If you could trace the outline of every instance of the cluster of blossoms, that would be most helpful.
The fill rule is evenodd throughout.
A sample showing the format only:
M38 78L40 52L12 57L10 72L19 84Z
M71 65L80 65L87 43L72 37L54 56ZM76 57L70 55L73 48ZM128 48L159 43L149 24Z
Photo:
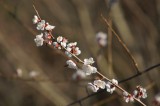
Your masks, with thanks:
M137 86L136 89L136 91L135 89L132 95L127 93L128 92L123 92L123 94L124 98L127 103L129 102L133 102L134 100L134 98L140 99L143 98L143 99L147 97L146 89L142 88L141 86Z
M57 39L54 39L52 35L51 36L51 31L56 27L51 25L47 22L44 21L46 20L42 20L35 15L32 21L34 22L32 23L37 25L36 29L39 30L43 31L45 32L35 36L37 37L34 40L36 44L36 46L42 46L44 42L48 44L48 45L52 45L53 47L57 49L61 49L65 48L66 51L65 52L66 55L70 57L71 57L73 53L73 55L77 55L81 54L81 49L80 51L78 46L77 48L77 42L72 43L68 43L68 40L65 38L61 36L58 36Z
M95 73L97 72L97 68L90 65L94 63L94 62L93 58L88 58L90 59L84 59L84 64L82 65L82 69L79 69L75 63L71 60L67 60L66 63L69 69L70 68L76 70L76 72L73 76L73 79L78 78L76 77L80 78L84 78L88 75L92 75L90 74Z
M36 29L38 30L45 31L38 35L37 35L35 39L34 40L37 46L42 46L44 42L48 44L48 45L52 45L53 47L57 49L61 49L65 50L65 53L68 57L77 56L81 54L81 49L80 51L78 46L77 48L77 42L69 43L67 39L61 36L58 36L56 40L53 36L52 37L51 31L56 27L51 25L47 22L44 21L46 20L41 20L40 17L39 17L35 15L32 21L34 22L32 23L37 25ZM70 60L68 60L66 61L67 67L73 69L77 71L72 75L73 79L79 79L84 78L89 75L96 73L98 73L97 70L97 68L91 65L95 62L92 57L88 59L84 59L83 63L81 68L77 67L76 63L74 61ZM114 79L108 81L104 81L99 79L100 80L96 80L92 83L88 83L88 88L92 90L93 92L97 92L100 89L106 89L106 91L111 93L111 94L115 91L117 86L118 86L118 81ZM133 94L129 94L127 91L123 92L123 95L126 102L130 102L134 101L134 98L140 99L141 98L145 98L147 97L146 90L140 86L137 86L135 92L134 90ZM101 47L105 47L107 44L107 36L105 33L101 32L99 32L96 36L98 43ZM37 73L33 72L31 72L29 76L34 77L38 75ZM19 75L23 74L20 71L19 70Z
M93 83L88 83L88 88L91 89L93 92L97 92L101 88L101 89L105 89L105 87L107 92L110 92L112 95L113 91L115 91L116 88L115 85L118 85L118 81L114 79L111 80L111 82L106 82L101 80L96 80ZM112 82L112 83L111 82Z

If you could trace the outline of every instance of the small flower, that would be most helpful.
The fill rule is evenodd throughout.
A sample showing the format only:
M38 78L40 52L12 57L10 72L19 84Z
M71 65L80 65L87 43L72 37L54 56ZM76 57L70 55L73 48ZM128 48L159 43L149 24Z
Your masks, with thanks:
M37 23L37 28L36 26L37 30L44 30L46 25L45 22L45 20L41 20L41 21Z
M72 76L72 77L75 81L76 78L76 80L83 79L86 77L85 73L82 71L84 70L78 69L77 70Z
M92 73L96 73L97 72L97 68L94 67L90 65L84 65L83 64L82 69L86 74L87 75L91 75Z
M111 80L111 82L108 82L106 83L106 90L107 90L107 92L110 92L112 95L113 91L115 91L116 88L115 85L118 85L118 81L114 79ZM111 83L111 82L113 82ZM116 84L114 85L114 84ZM112 84L113 83L113 84Z
M61 47L57 42L53 42L53 44L54 48L59 49L61 49Z
M113 79L111 80L113 84L118 85L118 81L115 79Z
M45 25L45 29L49 31L50 30L52 30L56 27L48 24L50 23L46 23Z
M95 80L94 82L94 86L95 84L98 88L105 89L105 87L106 83L104 81L100 80Z
M61 46L65 48L67 44L65 44L69 41L67 39L61 36L60 36L58 37L57 38L57 42L61 44Z
M77 69L78 68L75 63L71 60L67 60L66 63L68 66L68 68L75 69Z
M91 83L88 83L88 88L94 92L96 92L100 89L98 87Z
M90 59L84 59L84 65L90 65L94 63L94 62L93 58L88 58Z
M97 33L96 38L99 45L103 47L107 45L107 34L102 32L98 32L100 33Z
M70 43L66 46L69 47L71 48L76 46L77 44L77 42L73 42L75 43Z
M146 89L142 88L141 86L137 86L136 89L137 90L134 90L133 94L135 95L133 96L139 99L142 98L146 98L147 96Z
M134 100L133 96L127 93L128 92L123 92L123 95L126 103L127 101L127 103L130 102L134 102Z
M34 17L32 20L33 24L37 24L40 20L39 19L35 14Z
M36 46L42 46L43 44L44 39L43 38L43 34L42 32L39 36L38 34L34 40L36 44Z
M69 44L67 44L67 51L65 52L68 56L71 56L70 53L74 54L74 55L78 55L81 54L81 52L78 47L75 46L77 45L77 42L74 42L74 43L69 43ZM69 53L69 52L71 52Z

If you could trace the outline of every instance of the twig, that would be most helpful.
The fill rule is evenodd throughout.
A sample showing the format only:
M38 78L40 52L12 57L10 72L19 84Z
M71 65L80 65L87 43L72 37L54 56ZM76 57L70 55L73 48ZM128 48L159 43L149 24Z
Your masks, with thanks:
M140 73L139 68L138 70L138 65L136 61L129 50L125 44L121 39L119 36L114 30L109 23L105 17L101 14L102 19L104 20L108 27L109 27L116 37L125 50L131 59L136 69L136 72L139 73Z

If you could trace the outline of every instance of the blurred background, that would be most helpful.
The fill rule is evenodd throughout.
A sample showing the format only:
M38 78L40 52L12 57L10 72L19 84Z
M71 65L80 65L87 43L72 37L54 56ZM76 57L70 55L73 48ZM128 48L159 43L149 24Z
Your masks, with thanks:
M139 71L142 71L156 64L160 64L160 51L159 47L160 43L160 0L84 0L35 0L35 5L42 19L44 19L56 27L53 31L54 37L63 36L67 38L72 42L77 41L82 53L79 57L82 59L92 57L96 60L96 65L101 73L110 78L114 78L118 80L124 79L136 74L136 68L132 60L114 34L108 29L107 25L102 18L101 15L108 19L113 28L118 34L122 40L127 46L137 63ZM34 40L35 36L41 33L36 30L36 26L32 24L32 17L36 14L33 8L33 0L0 0L0 106L65 106L90 94L93 94L85 88L88 82L92 82L95 78L95 76L85 77L87 78L73 77L75 71L68 68L64 67L67 59L63 53L48 46L36 47ZM158 66L157 68L147 73L133 79L120 84L123 88L130 92L132 92L135 88L137 84L147 88L148 98L142 101L149 106L154 106L155 97L160 91L160 74ZM141 106L136 102L126 104L121 95L121 92L116 92L111 95L106 92L102 92L88 98L79 103L77 102L71 106ZM99 46L96 40L96 34L101 31L108 34L107 39L107 45L104 47Z

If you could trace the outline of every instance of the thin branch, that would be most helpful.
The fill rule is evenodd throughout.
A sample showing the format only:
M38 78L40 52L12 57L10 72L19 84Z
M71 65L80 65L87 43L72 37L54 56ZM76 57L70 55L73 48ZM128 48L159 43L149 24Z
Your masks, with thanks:
M109 27L116 37L125 50L131 59L136 69L136 72L139 73L140 73L139 68L138 70L138 65L136 61L132 55L130 51L125 44L121 39L119 36L111 26L105 17L101 14L102 19L104 20L108 27Z

